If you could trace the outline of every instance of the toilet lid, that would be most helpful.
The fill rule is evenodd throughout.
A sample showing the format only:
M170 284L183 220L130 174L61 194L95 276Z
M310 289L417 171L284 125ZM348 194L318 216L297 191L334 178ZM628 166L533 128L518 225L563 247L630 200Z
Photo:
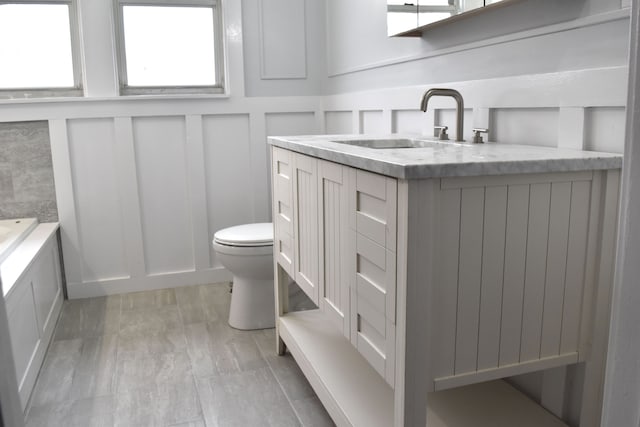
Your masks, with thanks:
M225 245L234 246L268 246L273 244L273 223L255 223L236 226L227 228L217 231L214 235L214 242Z

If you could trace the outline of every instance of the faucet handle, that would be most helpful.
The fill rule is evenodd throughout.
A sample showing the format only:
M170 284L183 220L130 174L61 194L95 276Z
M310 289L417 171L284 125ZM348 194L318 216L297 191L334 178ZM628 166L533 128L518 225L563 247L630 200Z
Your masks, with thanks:
M440 139L441 140L447 140L449 139L448 135L446 131L448 130L448 126L443 126L435 125L434 128L434 137L436 137Z
M475 143L484 143L481 133L486 133L488 136L489 129L485 128L473 128L472 130L474 134L472 142Z

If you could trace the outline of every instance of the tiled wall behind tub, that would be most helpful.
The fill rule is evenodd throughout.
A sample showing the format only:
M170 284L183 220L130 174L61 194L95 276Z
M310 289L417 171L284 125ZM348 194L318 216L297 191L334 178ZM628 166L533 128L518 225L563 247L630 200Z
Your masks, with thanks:
M28 217L37 217L40 222L50 222L58 220L48 124L45 120L32 122L18 122L0 123L0 219L6 219Z

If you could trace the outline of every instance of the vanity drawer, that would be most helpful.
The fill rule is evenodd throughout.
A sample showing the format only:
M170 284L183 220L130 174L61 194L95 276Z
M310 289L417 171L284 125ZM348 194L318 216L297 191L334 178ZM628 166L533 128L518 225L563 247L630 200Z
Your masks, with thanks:
M397 180L381 175L350 168L352 186L351 187L349 204L350 222L350 227L376 243L392 251L396 251L397 194Z
M288 151L274 147L272 159L273 181L273 203L274 225L276 232L285 232L291 236L294 234L293 223L293 204L292 200L293 196L292 165L292 153Z
M293 182L292 178L293 168L293 153L273 146L272 151L272 185L274 236L274 255L276 260L289 275L293 278L294 270L294 244L293 237L294 233L293 214Z
M350 258L353 264L351 275L351 342L376 370L390 385L394 385L395 363L396 279L396 254L352 229L350 235Z

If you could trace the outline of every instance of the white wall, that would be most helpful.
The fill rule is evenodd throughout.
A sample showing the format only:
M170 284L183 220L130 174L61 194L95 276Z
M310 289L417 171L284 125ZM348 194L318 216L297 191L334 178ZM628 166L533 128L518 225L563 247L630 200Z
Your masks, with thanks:
M247 96L295 96L322 95L323 84L326 77L325 48L324 1L276 0L243 0L242 4L244 44L244 62L246 89Z
M522 0L479 16L432 29L420 38L386 38L385 0L354 0L347 2L336 0L327 0L328 28L327 32L328 72L330 76L328 90L332 93L400 86L471 80L507 76L626 65L628 40L628 10L621 11L621 0L575 0L558 2L554 0Z

